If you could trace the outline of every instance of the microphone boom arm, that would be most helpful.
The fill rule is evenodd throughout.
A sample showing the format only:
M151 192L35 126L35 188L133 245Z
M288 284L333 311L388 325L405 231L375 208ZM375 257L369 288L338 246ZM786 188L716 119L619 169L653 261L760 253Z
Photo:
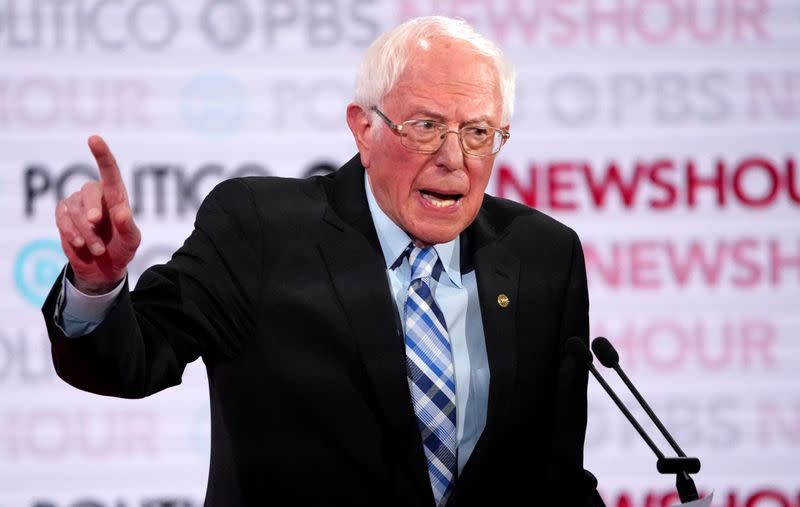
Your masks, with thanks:
M694 482L689 474L698 472L701 466L700 459L692 457L687 457L660 420L619 365L619 355L611 343L605 337L597 337L592 343L592 350L604 366L611 368L616 372L679 457L666 457L655 447L650 438L646 437L638 423L635 424L637 430L658 456L657 469L661 474L676 474L676 485L681 502L688 502L699 498ZM589 368L605 388L606 384L594 370L593 365L589 364ZM605 389L617 403L621 407L618 397L607 388ZM625 409L623 411L632 423L630 413Z
M588 365L589 370L634 427L642 438L660 460L665 459L664 455L641 426L616 394L610 387L594 366L590 362Z

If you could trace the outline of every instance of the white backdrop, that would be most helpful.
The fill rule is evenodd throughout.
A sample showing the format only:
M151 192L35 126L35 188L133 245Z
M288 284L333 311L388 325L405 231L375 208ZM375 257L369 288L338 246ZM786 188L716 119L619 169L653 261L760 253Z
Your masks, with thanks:
M577 230L583 240L590 279L592 336L605 335L620 349L622 363L687 453L701 458L704 467L694 479L703 491L715 490L718 507L800 507L800 346L800 2L793 0L303 0L0 0L0 437L0 507L198 506L202 504L208 466L209 440L207 386L201 363L189 366L182 385L138 402L108 399L77 391L55 377L38 307L63 262L52 217L55 203L95 173L85 140L90 133L103 133L118 158L145 239L131 271L134 280L147 265L165 260L190 231L194 212L205 194L221 179L242 174L302 176L342 164L356 151L343 117L360 53L380 33L413 15L440 14L462 17L503 46L518 68L518 95L511 139L499 156L488 192L522 201L556 216ZM674 502L672 480L656 473L655 459L592 379L586 457L609 507L664 507Z

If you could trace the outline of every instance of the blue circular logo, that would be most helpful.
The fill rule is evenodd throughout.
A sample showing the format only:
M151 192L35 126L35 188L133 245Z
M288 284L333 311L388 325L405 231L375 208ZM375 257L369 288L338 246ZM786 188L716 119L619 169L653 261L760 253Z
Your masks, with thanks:
M51 239L39 239L31 242L24 246L17 256L14 266L14 277L17 288L25 299L34 306L40 307L44 301L51 287L67 261L59 243Z
M184 86L182 94L182 110L183 118L190 128L202 133L211 134L229 133L241 127L245 111L245 91L240 83L231 77L219 74L205 74L194 78Z

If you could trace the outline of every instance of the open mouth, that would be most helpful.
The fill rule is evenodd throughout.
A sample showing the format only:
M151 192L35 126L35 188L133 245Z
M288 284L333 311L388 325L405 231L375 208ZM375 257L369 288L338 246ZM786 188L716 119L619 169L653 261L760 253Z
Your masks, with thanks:
M453 193L444 193L428 190L419 190L420 194L426 201L439 208L447 208L456 205L463 196L463 194Z

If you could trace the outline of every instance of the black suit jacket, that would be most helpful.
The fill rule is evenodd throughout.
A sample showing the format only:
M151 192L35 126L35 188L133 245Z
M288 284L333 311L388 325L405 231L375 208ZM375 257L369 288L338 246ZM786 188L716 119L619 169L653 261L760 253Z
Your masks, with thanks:
M139 398L179 383L186 364L201 356L206 366L211 400L211 455L206 506L434 506L406 377L403 333L389 288L384 261L366 200L361 162L357 156L334 174L309 179L249 178L224 181L208 195L198 213L193 233L167 264L152 267L140 277L135 292L124 291L104 322L88 336L69 339L53 324L61 287L54 287L43 308L58 376L80 389L106 395ZM462 273L475 268L491 376L486 427L455 486L448 506L506 505L523 498L523 505L585 505L599 501L591 475L583 471L582 459L586 414L586 374L561 354L565 340L575 334L588 341L588 304L584 260L575 232L537 211L509 201L486 196L476 220L462 235ZM496 300L503 292L511 302L503 309Z

